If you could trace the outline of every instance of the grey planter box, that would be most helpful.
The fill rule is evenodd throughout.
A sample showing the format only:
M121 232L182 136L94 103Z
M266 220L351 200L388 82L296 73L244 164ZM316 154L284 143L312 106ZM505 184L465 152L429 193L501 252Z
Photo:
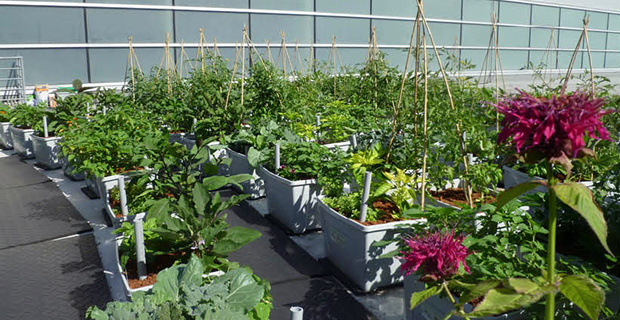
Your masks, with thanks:
M108 190L112 189L117 183L119 175L112 175L110 176L106 176L102 178L87 177L86 179L87 185L95 194L101 198L105 198Z
M345 141L343 142L338 142L334 143L326 144L324 146L331 150L339 149L343 151L347 151L348 150L350 146L350 142L349 141Z
M13 145L15 152L21 157L25 159L32 159L35 157L32 139L32 135L34 134L34 129L21 129L10 126L9 129L12 137Z
M63 156L60 160L61 165L63 170L63 174L71 180L74 181L81 181L85 180L86 176L85 172L74 172L74 166L69 164L67 158Z
M0 122L0 146L5 149L13 149L12 137L9 130L10 124L10 122Z
M231 163L228 169L228 175L246 174L250 174L254 176L254 179L240 183L243 189L242 190L236 186L233 186L234 189L245 194L249 194L252 199L264 198L266 194L265 183L262 178L258 175L257 170L250 165L248 161L247 156L227 148L225 150L227 156L231 159Z
M430 320L441 319L454 309L453 305L446 299L448 298L443 299L436 296L431 297L418 305L412 311L410 308L410 303L411 295L415 292L421 291L425 289L424 283L418 281L419 276L412 274L405 277L404 284L405 316L406 320ZM494 320L509 319L518 320L516 319L524 320L529 319L523 315L516 311L510 313L492 317L476 318L479 319ZM466 304L464 308L466 313L472 311L472 305ZM462 319L462 318L454 316L449 318L451 320Z
M270 214L291 231L296 234L303 233L307 231L318 229L321 227L319 214L317 206L320 192L320 187L314 179L310 180L290 181L270 172L262 166L258 169L258 173L264 181L268 206Z
M393 239L399 235L398 228L414 224L426 223L426 219L393 222L369 226L363 225L340 214L319 200L318 207L322 216L327 258L355 284L365 292L369 292L378 288L402 282L403 278L400 268L402 262L397 258L379 259L378 257L397 248L396 243L383 247L371 247L372 243L383 240Z
M36 160L36 163L42 166L47 169L52 170L61 168L62 166L59 155L61 147L57 144L63 137L51 137L45 138L32 135L34 152Z

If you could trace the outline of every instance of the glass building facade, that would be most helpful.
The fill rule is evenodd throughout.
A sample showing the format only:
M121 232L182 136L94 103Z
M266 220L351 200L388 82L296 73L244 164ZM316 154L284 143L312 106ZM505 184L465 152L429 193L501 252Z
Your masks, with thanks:
M311 55L319 60L328 58L334 37L338 51L339 64L349 65L364 62L372 29L376 27L378 45L392 65L403 66L417 9L415 1L410 0L84 0L49 0L45 1L0 1L0 56L24 56L26 84L67 84L77 77L87 83L115 83L123 81L127 64L128 36L132 36L138 58L143 70L159 65L162 59L165 34L170 33L170 44L177 62L181 60L181 43L190 58L195 58L201 27L210 48L216 40L220 52L231 61L235 59L236 45L241 43L244 26L256 47L265 54L268 43L274 60L280 55L281 31L284 33L292 65L303 64ZM508 74L543 62L551 69L566 69L582 32L584 15L589 17L588 36L594 68L600 72L617 73L620 66L620 5L613 0L588 1L588 8L578 6L580 2L568 0L554 2L517 0L425 0L424 10L436 43L472 62L479 71L490 43L492 14L497 18L498 45L504 72ZM575 63L575 69L590 68L585 42L583 41Z

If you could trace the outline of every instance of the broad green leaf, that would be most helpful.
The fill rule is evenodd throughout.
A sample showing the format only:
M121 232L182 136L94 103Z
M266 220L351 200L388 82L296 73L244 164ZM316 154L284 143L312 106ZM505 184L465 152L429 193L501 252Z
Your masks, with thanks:
M249 163L252 167L256 168L265 160L266 156L263 152L260 151L255 149L254 147L250 147L248 151L247 158L247 159Z
M416 306L432 296L433 296L439 293L442 289L440 286L433 286L422 291L418 291L413 293L410 299L410 309L414 309Z
M500 284L500 280L489 280L478 283L474 286L468 293L462 296L459 300L460 304L462 305L486 294L492 289L496 288Z
M193 285L200 286L202 282L202 276L204 269L201 260L193 254L192 255L180 278L180 285L185 285L185 286L193 284Z
M502 207L513 199L523 194L540 186L547 186L547 180L533 180L531 181L525 182L511 188L501 193L498 197L496 206L497 210L501 209Z
M489 290L484 299L479 305L477 305L471 313L466 315L470 317L481 317L497 315L521 308L529 305L539 300L544 295L540 292L536 294L526 294L518 293L511 289L507 288L500 288L498 289L493 289Z
M598 319L600 312L605 300L605 295L602 289L590 278L584 275L570 275L563 278L560 284L560 292L584 311L591 319Z
M227 177L223 176L211 176L211 177L204 178L202 183L203 183L206 188L211 191L219 189L227 185L228 184Z
M261 236L261 232L251 229L237 226L228 229L225 236L221 239L217 241L213 247L213 252L222 255L226 255L237 250L243 246L255 240Z
M559 199L581 215L588 223L607 252L613 255L607 243L607 225L602 211L596 203L590 190L584 185L574 182L567 182L565 183L557 184L552 187Z
M208 203L210 199L209 189L205 185L200 183L195 183L193 190L193 199L194 205L196 210L199 215L204 215L205 210Z
M530 293L535 291L539 289L539 285L531 280L523 278L508 278L503 281L503 286L513 289L516 293Z
M161 271L157 275L157 281L154 285L152 290L154 294L154 302L162 303L165 301L177 301L179 297L179 274L181 265L177 265L179 266L174 266Z
M248 270L242 268L229 271L224 275L215 279L213 283L227 283L230 281L229 285L230 291L225 298L226 304L232 309L247 312L255 307L259 303L263 296L264 292L264 288L256 283L252 275Z
M169 200L165 198L157 201L152 205L148 212L147 219L152 218L156 219L160 219L161 215L166 215L169 211Z
M268 303L261 302L255 307L256 313L258 320L268 320L271 312L271 307Z

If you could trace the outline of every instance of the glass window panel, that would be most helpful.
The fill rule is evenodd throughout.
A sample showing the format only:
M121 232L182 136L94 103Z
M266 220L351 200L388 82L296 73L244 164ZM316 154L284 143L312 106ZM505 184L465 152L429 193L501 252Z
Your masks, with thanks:
M559 18L559 8L543 6L534 5L532 11L532 25L554 26L558 26Z
M592 62L593 68L597 69L598 68L604 68L604 64L605 54L604 52L592 52L591 54L592 58ZM583 58L583 68L589 69L590 67L589 63L589 58L587 53L584 53Z
M609 30L620 31L620 15L616 14L610 14L609 17Z
M372 1L372 15L378 15L397 16L414 17L417 13L417 6L415 1L407 0L383 0L379 1Z
M404 21L395 21L373 20L373 23L376 28L376 33L378 44L406 45L409 45L414 22Z
M294 43L296 39L302 43L310 43L312 40L314 30L313 25L313 17L286 16L282 15L262 15L252 14L251 18L252 28L252 32L251 36L254 42L261 43L269 40L273 43L281 43L281 31L285 32L285 41L288 43Z
M113 49L90 49L89 52L91 71L92 82L119 82L124 80L125 73L127 66L128 48L115 48ZM137 48L135 51L142 71L146 74L150 74L152 67L158 67L163 56L163 48Z
M608 35L607 45L607 49L610 50L620 50L620 34L616 34L610 33Z
M248 8L248 0L175 0L175 5L180 6L194 6L215 7L241 8Z
M100 3L121 4L137 4L150 5L148 4L155 5L172 5L172 0L87 0L84 2L91 3Z
M524 24L529 24L530 20L530 5L522 4L519 3L501 2L499 9L500 10L499 17L499 21L503 23Z
M491 36L491 26L467 25L463 25L463 39L462 44L465 46L473 46L488 47Z
M566 9L562 9L561 12L561 26L566 27L572 27L581 28L583 25L583 16L584 18L585 11L580 10Z
M88 76L86 68L86 53L85 49L24 49L22 50L0 50L0 56L22 56L24 65L24 76L26 85L34 85L45 84L54 85L71 83L75 79L81 79L85 84L88 80Z
M542 65L544 69L556 69L556 63L557 53L555 52L536 51L532 50L534 51L530 51L530 61L532 65L533 63L534 68Z
M206 41L211 44L215 39L219 43L229 42L230 43L241 42L243 34L243 27L248 24L248 14L222 13L190 12L175 12L176 17L175 19L176 25L177 41L185 40L185 42L193 42L198 43L200 38L199 29L203 28Z
M317 24L316 29L316 43L332 43L332 36L336 36L336 43L358 44L363 43L363 44L368 43L370 35L370 21L366 19L336 18L329 18L319 17L315 20Z
M500 50L501 66L503 70L519 70L527 66L527 50ZM493 64L490 65L493 67Z
M558 68L561 69L568 69L570 62L571 59L573 55L573 52L569 52L563 51L565 52L559 52L558 57ZM574 64L573 68L578 69L582 68L583 54L582 52L581 52L577 54Z
M529 31L527 28L514 27L510 27L500 26L498 33L499 46L504 47L528 47L528 43Z
M494 1L484 0L465 0L463 3L463 20L467 21L471 21L490 22L492 13L494 13L497 15L496 5Z
M367 48L338 48L337 53L338 54L336 59L338 70L341 70L341 67L358 67L358 64L364 63L367 53ZM317 61L326 62L329 57L331 49L329 48L316 48L316 57ZM333 68L333 64L330 64L330 70ZM333 71L329 71L328 73L332 73Z
M590 17L590 21L588 25L589 30L590 29L594 29L607 30L607 19L608 15L606 13L596 12L589 12L587 13Z
M426 17L429 18L447 19L460 20L461 18L461 0L444 0L440 1L428 1L424 2L424 12Z
M370 14L370 1L348 0L340 0L336 1L332 0L316 0L316 11L321 12L345 13L356 14Z
M389 67L394 67L403 72L406 63L407 55L407 49L385 49L381 51L385 54L385 58L388 63ZM413 70L415 62L414 62L413 55L409 61L408 72Z
M486 55L486 50L462 50L462 55L461 59L463 60L467 60L475 66L472 70L477 70L477 71L481 70L483 62Z
M288 0L284 1L280 0L254 0L250 2L253 9L262 9L285 10L313 11L314 7L313 0Z
M9 6L0 8L0 38L2 43L81 43L85 42L84 32L85 34L83 9L66 8L28 7L18 7Z
M598 32L588 32L588 37L590 45L591 50L601 49L605 49L606 39L606 33ZM584 41L585 43L585 38Z
M460 28L459 24L434 23L429 22L429 27L432 33L434 39L437 46L453 46L456 42L457 46L459 44ZM430 39L429 39L427 41L430 46Z
M576 46L580 37L581 33L580 31L566 30L559 30L559 48L566 49L574 49ZM582 46L584 41L586 40L582 40Z
M557 47L557 37L558 31L553 29L553 40L552 37L552 29L532 28L531 31L531 41L530 46L533 48L541 48L545 49L545 48L549 47L549 42L552 41L553 47Z
M606 58L606 63L605 67L608 68L620 68L620 53L607 53Z
M164 42L166 32L172 34L172 13L168 11L117 10L113 9L87 9L87 16L90 42L127 42L128 36L132 36L135 43L146 42Z

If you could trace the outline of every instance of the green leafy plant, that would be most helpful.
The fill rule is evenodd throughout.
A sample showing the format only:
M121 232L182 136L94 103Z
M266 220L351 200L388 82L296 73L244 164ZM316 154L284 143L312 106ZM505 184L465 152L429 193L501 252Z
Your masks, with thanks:
M13 110L10 106L3 104L0 103L0 122L9 122L12 117L12 114Z
M101 310L94 306L90 307L87 311L86 318L96 320L123 319L231 319L264 320L269 319L272 306L269 283L258 278L247 268L234 269L218 277L203 278L205 267L197 257L193 256L187 264L177 265L162 271L156 276L158 280L150 292L137 292L133 294L130 302L109 302L105 309Z

